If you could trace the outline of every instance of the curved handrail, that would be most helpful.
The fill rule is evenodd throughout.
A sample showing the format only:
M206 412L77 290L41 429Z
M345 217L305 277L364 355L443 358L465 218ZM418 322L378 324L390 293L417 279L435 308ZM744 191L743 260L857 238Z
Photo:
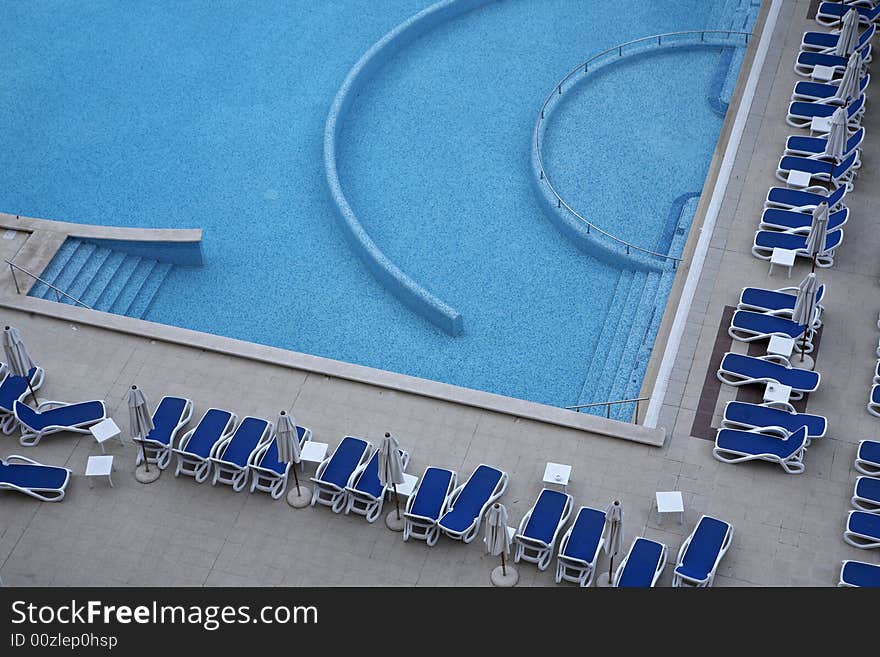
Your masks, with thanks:
M604 230L584 217L567 202L555 188L546 173L541 152L541 126L545 118L546 108L555 97L562 94L563 86L578 73L585 75L589 72L591 64L612 53L617 53L617 58L622 57L624 49L632 45L657 41L658 46L662 45L663 39L684 36L690 37L700 34L700 41L705 42L706 35L743 36L746 45L752 33L733 30L691 30L666 33L639 38L602 51L569 71L554 87L542 104L534 130L534 145L540 180L544 181L556 200L558 208L564 208L587 227L587 232L595 231L624 247L628 256L634 250L650 256L671 260L674 268L684 259L666 254L658 253L631 243Z

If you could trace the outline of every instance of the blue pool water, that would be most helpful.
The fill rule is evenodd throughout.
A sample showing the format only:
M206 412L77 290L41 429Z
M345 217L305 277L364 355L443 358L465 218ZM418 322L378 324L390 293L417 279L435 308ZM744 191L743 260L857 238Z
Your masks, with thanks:
M424 34L380 69L349 111L339 142L339 174L349 202L376 243L399 267L465 316L465 334L451 338L406 308L371 277L344 239L324 181L322 139L327 110L348 70L375 41L429 3L425 0L262 1L258 9L245 2L31 2L0 5L0 35L6 51L0 62L0 126L7 142L0 151L0 211L93 224L204 228L204 265L165 271L152 304L143 310L147 319L555 405L601 400L637 391L671 277L621 270L578 251L548 220L530 181L530 142L537 111L545 95L566 71L599 50L646 35L688 29L750 27L757 9L749 0L633 0L575 3L568 0L503 0L469 12ZM575 207L593 208L596 222L649 247L661 237L675 198L700 189L723 117L711 111L706 97L724 54L718 49L661 53L610 67L573 95L547 132L548 167ZM687 104L685 139L670 139L678 108ZM116 310L133 304L121 293Z

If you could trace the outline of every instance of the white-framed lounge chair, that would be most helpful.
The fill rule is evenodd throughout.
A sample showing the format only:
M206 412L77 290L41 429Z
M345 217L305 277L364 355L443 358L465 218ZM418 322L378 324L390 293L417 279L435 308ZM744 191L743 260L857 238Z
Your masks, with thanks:
M790 104L786 118L786 123L796 128L807 129L811 128L813 118L830 118L840 105L829 100L827 101L795 101ZM847 125L850 131L858 131L865 111L865 94L861 94L847 105ZM857 169L859 165L857 161L853 166Z
M453 491L457 483L457 472L450 470L429 465L419 481L416 488L407 500L404 515L403 541L407 541L410 537L425 540L428 546L434 546L439 538L440 531L437 523L440 517L448 511Z
M819 24L830 27L839 27L840 20L850 8L856 8L859 15L859 23L863 25L868 25L880 19L880 6L871 7L858 5L852 5L835 0L833 1L825 1L820 3L815 19Z
M802 398L804 393L815 392L818 388L821 378L819 373L811 370L793 367L787 359L781 356L771 355L756 357L726 351L716 376L724 383L734 386L753 384L765 384L771 382L781 383L792 387L792 399L796 400Z
M880 382L880 359L878 359L876 363L874 377L873 375L872 382L876 384Z
M214 473L212 485L219 483L230 485L237 492L243 490L247 484L249 472L249 464L255 453L272 438L273 423L264 419L250 416L246 416L237 426L234 432L226 438L215 444L209 460L213 466Z
M856 480L854 488L854 492L851 501L853 507L858 510L870 513L880 513L880 478L865 476L859 476Z
M543 488L533 506L524 515L514 536L514 563L524 560L538 565L539 570L546 570L551 561L558 536L570 516L574 500L571 495L559 491Z
M160 470L166 469L170 463L172 452L172 448L179 432L187 425L192 415L193 405L192 401L186 398L174 396L163 396L152 415L152 419L154 427L144 440L137 436L132 439L138 443L143 442L143 450L149 463L156 464ZM136 465L140 465L143 459L142 450L137 450Z
M756 232L752 248L752 254L759 259L770 260L774 248L780 248L796 251L796 256L806 258L810 257L806 247L808 235L804 234L762 230ZM827 233L823 251L816 257L816 266L824 268L833 267L835 250L842 244L844 231L840 229Z
M788 155L808 157L830 161L830 157L826 154L827 142L827 137L794 135L790 135L787 139L784 155ZM864 127L860 127L847 138L844 148L842 160L846 158L849 154L860 149L864 142L865 132ZM857 161L860 155L857 154Z
M809 190L802 190L785 187L771 187L765 200L764 207L804 211L810 211L821 203L826 202L829 207L829 213L843 208L843 201L848 190L844 185L830 191L824 188L816 188Z
M869 440L861 440L857 448L857 454L854 462L854 466L857 471L867 476L880 477L880 442Z
M825 52L833 52L838 44L839 36L839 32L830 32L808 31L803 34L800 49L802 51ZM855 47L856 50L863 49L868 45L874 35L876 26L871 24L859 34L859 38Z
M4 459L0 458L0 490L9 490L25 494L45 502L58 502L64 498L72 470L62 467L45 465L31 459L17 455L10 455Z
M43 437L61 432L89 433L89 427L107 418L105 405L102 399L75 403L68 403L57 401L43 401L35 410L18 400L13 405L15 418L21 427L21 436L19 441L22 446L30 447L38 444Z
M745 287L742 291L738 302L737 309L773 314L790 318L796 301L797 287L786 287L773 290L754 287ZM817 310L817 319L813 326L818 329L821 325L821 316L824 311L823 301L826 293L826 288L824 284L820 284L816 290L815 306Z
M465 543L470 543L477 536L482 519L488 509L503 493L506 489L509 477L506 472L487 464L480 464L465 482L456 487L451 496L450 508L438 521L438 529L451 538L461 540Z
M787 183L789 174L792 170L810 175L810 187L821 185L846 186L848 191L852 191L855 174L860 165L858 149L847 154L840 162L836 163L822 159L791 155L782 155L775 174L778 179Z
M194 477L198 483L204 482L211 474L211 465L210 457L216 444L228 438L234 431L237 421L237 415L224 409L214 408L208 408L195 427L184 434L181 438L178 446L171 449L177 456L177 463L175 471L175 477L183 474Z
M342 511L346 502L345 487L350 484L358 467L367 461L372 443L363 439L346 435L331 455L326 458L319 464L315 476L310 479L314 484L312 495L311 505L320 504L330 506L333 511L337 513Z
M291 467L291 463L279 461L277 442L274 438L255 451L249 464L252 474L250 493L256 490L269 493L273 499L278 499L283 496L287 486L289 473ZM300 447L310 440L312 434L311 429L297 425L296 429Z
M631 545L627 554L614 573L612 584L615 587L654 587L666 564L668 550L666 544L641 537L636 537Z
M733 528L729 523L708 515L702 515L692 533L685 540L679 549L676 566L673 572L672 587L695 586L693 587L708 587L712 586L718 565L730 546L733 536Z
M763 460L778 464L789 474L802 474L805 469L803 458L806 447L807 433L805 426L792 433L788 432L780 427L766 427L759 430L740 430L721 428L717 432L713 456L718 460L725 463L735 464L753 460Z
M372 523L380 516L386 495L393 489L389 486L385 487L380 483L378 467L379 449L376 449L368 461L357 468L345 490L345 514L353 513L365 516L368 522ZM404 450L400 451L404 471L408 465L410 457L409 453Z
M872 386L869 395L869 399L867 405L867 409L869 413L880 418L880 384L875 382Z
M730 401L725 406L721 426L725 428L740 429L761 429L767 427L781 427L792 433L804 425L807 429L807 439L806 446L809 446L812 440L824 437L827 427L827 420L824 416L801 413L797 413L791 405L786 403L778 406L772 403L764 404L754 404L738 401Z
M871 564L853 560L843 560L838 587L855 587L880 588L880 565Z
M812 341L814 336L814 330L784 317L752 311L736 310L734 314L727 332L733 339L743 342L751 342L759 340L768 340L772 335L796 339L799 351L803 348L804 353L810 353L813 349ZM803 337L806 337L806 345L803 347Z
M4 375L0 387L0 430L6 435L11 435L17 426L14 414L14 401L25 401L31 394L25 377L10 375L4 363L3 367ZM29 371L31 386L35 392L43 385L45 373L41 367L37 366Z
M846 528L844 532L844 541L853 546L862 549L880 548L880 514L869 513L862 511L852 510L848 512Z
M808 235L811 227L812 219L812 211L806 212L768 208L763 211L759 226L760 230L773 230ZM827 230L832 231L840 229L847 223L849 216L849 208L843 208L829 214Z
M823 101L835 103L838 102L837 95L839 88L837 84L831 83L816 82L803 80L796 83L791 96L791 101L801 101L810 102ZM871 74L865 73L859 81L857 92L863 95L871 79Z
M576 583L583 587L590 587L593 580L597 558L604 543L604 535L606 520L606 512L582 505L578 510L573 523L561 537L557 559L556 584L564 580Z
M831 52L826 53L811 51L803 51L799 52L794 65L794 71L799 75L806 77L811 76L815 67L822 66L834 69L833 75L836 77L842 76L848 63L849 57L839 56ZM871 44L867 44L860 50L863 63L868 61L872 56L872 51Z

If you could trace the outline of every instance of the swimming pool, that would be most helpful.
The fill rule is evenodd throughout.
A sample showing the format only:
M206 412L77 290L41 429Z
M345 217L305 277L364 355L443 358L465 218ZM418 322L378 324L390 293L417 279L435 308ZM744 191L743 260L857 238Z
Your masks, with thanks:
M453 338L409 310L373 278L345 241L323 176L322 139L327 110L349 68L383 35L427 5L425 0L348 0L344 6L329 1L261 3L257 14L245 2L125 5L95 2L6 4L0 10L0 33L9 53L0 64L0 125L9 140L0 155L0 210L98 225L204 228L204 266L172 268L145 315L147 319L554 405L600 401L637 392L672 277L650 276L584 254L552 225L532 187L529 154L531 133L542 98L566 71L599 50L646 35L689 29L730 28L749 30L757 10L750 0L680 0L574 3L564 0L506 0L487 4L428 31L384 65L352 104L339 137L338 168L347 198L373 240L402 270L462 313L465 332ZM547 130L547 163L572 203L595 209L594 219L627 238L681 245L695 205L688 195L700 191L723 118L706 102L726 54L718 48L637 57L609 68L574 94ZM665 139L684 98L688 98L687 140Z

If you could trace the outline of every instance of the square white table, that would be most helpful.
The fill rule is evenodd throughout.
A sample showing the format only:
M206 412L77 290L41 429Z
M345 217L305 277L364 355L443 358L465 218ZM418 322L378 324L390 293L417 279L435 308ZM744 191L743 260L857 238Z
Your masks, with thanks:
M786 385L776 382L769 382L766 385L763 397L763 402L789 402L792 390L791 386Z
M831 128L831 117L812 117L810 125L811 133L829 133Z
M89 456L86 467L85 476L90 478L90 489L94 486L91 478L99 476L106 476L111 487L114 487L111 476L113 467L113 455L104 455L102 456Z
M827 82L833 80L837 69L833 67L821 65L815 65L810 76L814 81Z
M122 445L121 431L112 418L107 418L89 428L89 430L100 446L103 454L105 450L104 443L108 440L115 437L119 437L120 443Z
M569 481L572 468L570 465L548 462L546 465L543 477L543 483L560 485L565 493L566 488Z
M770 339L767 349L767 354L780 355L790 359L795 345L795 340L789 337L773 335Z
M791 169L788 174L786 181L788 186L794 188L804 188L810 186L812 178L811 174L797 169Z
M786 267L788 272L788 278L791 278L791 272L797 253L795 250L785 249L777 247L774 247L771 255L770 262L769 275L772 275L774 265L777 265Z
M309 440L302 447L300 455L300 465L302 470L304 470L305 462L318 463L324 460L329 446L327 443L320 442Z
M398 496L408 498L413 492L419 480L417 476L405 473L403 473L404 483L397 486L396 489Z
M658 515L658 524L662 524L662 520L663 514L670 513L679 513L679 523L683 524L683 500L681 492L677 491L668 491L666 492L656 492L656 503Z

